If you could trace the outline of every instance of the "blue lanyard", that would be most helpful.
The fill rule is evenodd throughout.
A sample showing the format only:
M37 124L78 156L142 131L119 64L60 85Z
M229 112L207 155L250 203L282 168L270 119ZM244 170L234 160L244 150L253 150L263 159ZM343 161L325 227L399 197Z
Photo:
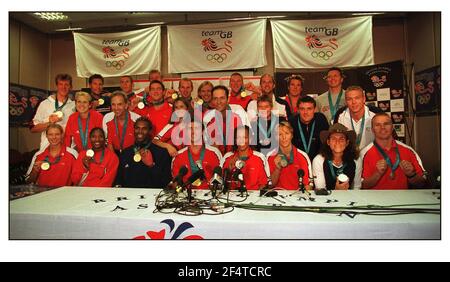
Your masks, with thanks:
M123 145L126 133L128 120L128 110L126 113L125 121L123 127L122 134L121 136L119 131L117 117L114 118L115 125L116 131L116 133L120 141L120 150L124 149L123 148Z
M52 165L56 164L60 161L61 157L61 155L58 155L58 158L57 156L54 162L50 162L49 160L49 156L46 156L44 160L44 162L46 162Z
M288 163L288 165L292 164L294 161L294 152L293 147L290 152L290 156L288 160L287 156L283 153L282 154L281 149L280 151L281 155L285 158Z
M384 151L379 144L375 141L373 143L377 149L383 157L387 164L391 169L391 176L393 176L395 171L398 167L400 163L400 156L398 146L394 140L395 146L396 159L394 164L393 165L389 157Z
M97 164L101 164L103 162L105 154L105 148L103 148L101 158L100 156L100 160L99 162L95 161L95 156L94 154L93 161Z
M133 149L135 154L142 149L148 149L151 143L150 141L149 143L145 145L142 147L138 146L135 144Z
M66 104L67 103L69 98L67 97L63 104L60 106L59 106L57 94L55 94L55 112L61 110L62 110L62 109Z
M227 106L226 113L226 126L231 126L231 121L232 115L231 108L228 104ZM217 123L219 128L219 132L222 134L223 140L223 145L225 146L227 145L226 135L226 131L224 135L223 130L223 123Z
M82 143L82 149L85 150L87 149L88 141L89 125L90 113L88 113L88 116L86 122L86 127L84 132L82 126L81 117L79 113L78 117L78 126Z
M270 122L271 122L270 128L271 129L266 131L265 128L263 128L259 121L261 120L258 117L257 121L257 125L259 129L259 133L260 132L263 134L264 138L264 140L269 139L271 137L271 133L272 133L275 127L276 123L277 122L273 122L273 118L274 116L271 112L271 118ZM266 121L269 122L269 120Z
M312 125L308 142L308 144L306 143L306 139L301 126L300 120L300 116L299 115L298 124L299 130L301 139L304 149L308 155L311 147L312 139L314 133L315 127L315 119Z
M334 167L331 160L327 160L328 164L333 180L336 180L336 174L334 170ZM337 175L343 174L345 168L347 164L344 163L342 166L343 167L337 168Z
M335 104L332 103L332 100L330 91L328 91L328 100L331 114L332 120L334 120L336 112L340 102L341 97L342 97L343 92L342 88L338 96Z
M362 137L364 131L365 119L365 112L364 112L361 123L360 127L360 131L357 135L356 142L357 147L359 147ZM349 109L351 123L352 127L352 129L356 132L350 110Z
M199 170L198 166L196 164L193 159L192 154L190 150L190 148L188 148L188 155L189 163L192 174L193 174ZM203 161L205 153L205 148L206 147L202 146L200 155L200 159L202 162L203 164Z

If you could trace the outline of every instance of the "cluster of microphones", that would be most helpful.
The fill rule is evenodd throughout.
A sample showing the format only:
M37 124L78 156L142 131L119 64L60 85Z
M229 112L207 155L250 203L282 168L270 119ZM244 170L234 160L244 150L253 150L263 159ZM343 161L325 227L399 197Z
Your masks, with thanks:
M222 169L222 167L218 166L214 168L212 177L209 181L209 188L213 197L216 197L219 193L226 194L230 189L232 181L239 183L238 191L242 194L247 193L247 189L245 183L242 169L244 168L245 162L241 160L237 160L234 168L230 170L229 168ZM195 162L197 169L185 182L183 181L184 177L188 172L188 168L185 166L180 167L178 173L167 186L167 188L179 193L187 190L189 202L192 198L192 185L198 181L206 181L205 172L203 168L201 160ZM303 169L299 169L297 173L299 184L299 189L301 192L305 192L305 186L303 182L304 173L305 173ZM266 191L273 188L272 182L270 176L266 186L263 190Z

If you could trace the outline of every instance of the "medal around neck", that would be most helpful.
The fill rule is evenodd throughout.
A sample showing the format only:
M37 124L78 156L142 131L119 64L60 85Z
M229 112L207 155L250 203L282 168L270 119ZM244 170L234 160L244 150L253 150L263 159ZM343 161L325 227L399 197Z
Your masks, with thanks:
M50 168L50 163L46 162L43 162L41 165L41 169L45 171L49 170Z
M288 161L287 161L285 156L283 155L281 155L280 166L283 168L287 167L288 163Z
M177 93L173 93L171 96L173 100L177 99L178 98L178 94Z
M142 102L139 102L137 106L139 109L143 109L145 106L146 105Z
M54 113L58 118L62 118L64 115L62 111L57 111Z
M204 101L202 99L198 99L196 102L197 104L201 106L202 104L203 106Z
M100 98L99 100L98 98L98 103L99 105L103 105L105 103L104 99Z
M137 152L134 156L133 159L135 162L140 162L142 159L141 155Z
M248 93L246 91L242 91L240 94L241 97L244 98L248 96Z
M91 149L89 149L88 151L87 149L86 156L90 158L94 157L94 151Z

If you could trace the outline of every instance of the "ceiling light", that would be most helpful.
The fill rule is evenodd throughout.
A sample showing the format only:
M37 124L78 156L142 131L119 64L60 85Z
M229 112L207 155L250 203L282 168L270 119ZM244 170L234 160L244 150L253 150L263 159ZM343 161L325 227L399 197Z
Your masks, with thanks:
M363 12L359 13L352 13L353 16L362 16L377 15L384 14L386 13L378 12L368 12L366 13Z
M164 22L154 22L152 23L139 23L135 25L139 25L146 26L149 25L161 25L166 23Z
M68 16L58 12L39 12L35 13L32 13L36 16L44 20L53 21L58 21L67 20L68 18Z
M78 27L68 27L70 28L57 29L54 31L72 31L77 30L81 30L84 28Z
M285 18L288 16L277 15L279 16L261 16L255 17L258 19L264 19L279 18Z

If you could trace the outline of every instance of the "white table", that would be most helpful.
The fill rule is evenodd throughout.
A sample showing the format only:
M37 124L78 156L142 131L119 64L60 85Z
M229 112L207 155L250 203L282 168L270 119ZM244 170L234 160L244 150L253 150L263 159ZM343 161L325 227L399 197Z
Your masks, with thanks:
M441 239L440 214L415 214L382 216L358 215L353 218L344 215L281 211L256 211L236 208L232 213L213 215L187 216L176 214L155 213L155 198L160 190L153 189L99 188L64 187L15 200L10 202L10 239L130 239L141 235L147 239L153 238L177 239L201 237L205 239ZM379 205L427 203L440 203L438 190L380 191L357 190L359 191L334 191L330 196L314 196L315 202L299 200L299 195L288 196L291 192L285 191L279 193L284 196L285 205L306 206L346 206L353 202L357 205L375 204ZM246 203L277 205L281 203L271 198L260 198L257 192L251 192ZM206 190L196 194L202 197ZM440 205L423 207L440 208ZM231 198L240 199L232 194ZM175 234L183 229L177 237Z

